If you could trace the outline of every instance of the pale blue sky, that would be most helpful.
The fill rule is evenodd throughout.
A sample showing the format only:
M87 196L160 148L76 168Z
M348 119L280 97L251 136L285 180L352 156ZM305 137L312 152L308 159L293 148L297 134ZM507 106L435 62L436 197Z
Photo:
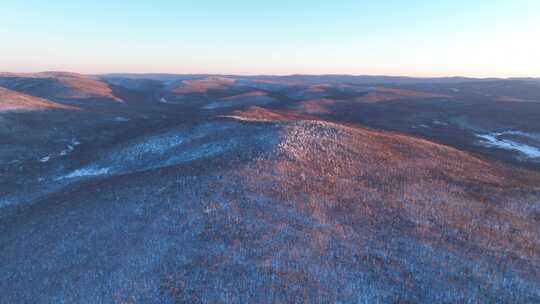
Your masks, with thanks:
M85 73L129 72L274 74L309 73L313 74L330 73L430 76L460 75L469 76L540 76L540 0L446 1L363 1L359 0L329 1L249 1L245 0L217 1L133 1L1 0L0 5L0 71L27 72L50 70L66 70Z

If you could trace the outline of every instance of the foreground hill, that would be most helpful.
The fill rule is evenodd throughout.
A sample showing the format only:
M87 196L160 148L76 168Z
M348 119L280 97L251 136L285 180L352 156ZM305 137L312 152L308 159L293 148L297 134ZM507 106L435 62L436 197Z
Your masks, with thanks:
M491 162L452 148L401 134L333 123L288 112L252 108L184 123L170 122L142 133L134 133L111 144L92 149L90 143L86 145L87 152L78 159L50 161L31 174L40 182L20 181L37 196L21 205L27 196L14 187L0 222L0 244L1 248L0 285L6 303L22 302L163 303L274 303L278 302L405 303L503 302L508 303L532 303L540 301L540 232L540 174Z

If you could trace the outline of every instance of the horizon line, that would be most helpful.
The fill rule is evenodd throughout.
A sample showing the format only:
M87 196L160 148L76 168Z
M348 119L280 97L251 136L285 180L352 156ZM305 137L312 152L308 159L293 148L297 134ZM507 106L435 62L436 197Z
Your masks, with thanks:
M540 76L509 76L505 77L497 76L470 76L458 75L436 76L413 76L401 74L397 75L387 74L358 74L336 73L285 73L281 74L277 73L270 73L266 74L262 73L253 74L249 73L244 74L240 73L192 73L186 72L182 73L176 72L115 72L93 73L86 73L69 70L42 70L44 71L30 72L18 72L0 71L0 74L24 74L28 75L35 74L58 73L73 74L92 76L121 75L157 75L180 76L186 75L199 76L220 76L224 77L228 76L245 77L283 77L306 76L317 77L326 76L330 77L335 76L358 77L379 77L398 78L421 79L457 79L461 78L466 79L479 79L483 80L492 79L540 79Z

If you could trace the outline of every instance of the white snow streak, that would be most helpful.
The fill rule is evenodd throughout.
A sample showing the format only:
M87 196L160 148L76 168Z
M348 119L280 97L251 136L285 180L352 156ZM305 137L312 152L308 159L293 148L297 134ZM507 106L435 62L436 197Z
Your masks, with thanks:
M476 136L482 139L482 141L486 146L495 147L506 150L519 152L525 156L529 158L540 158L540 149L536 147L511 140L507 139L499 139L497 136L508 134L519 135L526 136L525 133L518 131L509 131L507 132L496 133L488 134L476 134Z
M67 179L81 177L90 176L94 176L103 175L109 173L109 169L107 168L97 168L99 169L91 168L81 168L83 169L78 169L64 176L57 178L57 180Z

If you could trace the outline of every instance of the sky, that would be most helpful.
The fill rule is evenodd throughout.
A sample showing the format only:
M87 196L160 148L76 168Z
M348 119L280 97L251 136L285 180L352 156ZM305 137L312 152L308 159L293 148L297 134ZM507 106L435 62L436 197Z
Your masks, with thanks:
M24 0L0 0L0 71L27 72L58 70L93 74L117 72L146 73L279 74L330 74L435 76L508 77L540 77L540 0L462 0L444 1L397 0L377 1L349 0L322 1L312 0L281 1L233 0L208 1L156 0L152 1L120 0L112 1Z

